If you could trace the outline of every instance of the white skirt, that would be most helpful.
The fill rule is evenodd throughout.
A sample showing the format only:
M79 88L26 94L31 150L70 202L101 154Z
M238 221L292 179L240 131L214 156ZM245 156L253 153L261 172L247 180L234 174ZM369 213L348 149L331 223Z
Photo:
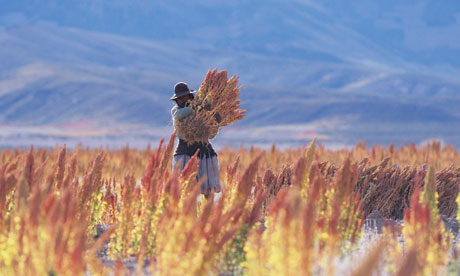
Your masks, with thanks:
M197 181L203 181L201 188L202 193L205 193L212 188L214 188L215 192L220 192L221 189L218 160L216 155L207 158L204 156L203 158L199 158L199 161L197 177ZM183 170L187 163L191 158L189 155L178 155L173 157L172 164L173 171L178 165L180 170Z

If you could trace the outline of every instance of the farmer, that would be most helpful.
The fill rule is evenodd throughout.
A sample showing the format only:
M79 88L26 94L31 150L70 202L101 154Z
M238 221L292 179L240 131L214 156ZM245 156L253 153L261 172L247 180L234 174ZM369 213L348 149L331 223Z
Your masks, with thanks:
M176 148L172 162L173 170L177 167L182 170L193 155L199 150L198 156L199 160L199 165L198 169L197 180L202 181L201 191L207 198L212 191L219 193L221 189L219 174L219 168L217 155L212 146L211 143L206 144L197 142L189 145L182 137L180 132L177 130L177 135L179 142ZM190 100L194 99L194 90L190 90L185 82L179 82L174 87L174 95L170 99L176 102L176 104L171 110L171 112L173 119L182 119L192 114L192 108L188 106ZM209 110L212 107L208 104L202 108ZM220 118L215 119L220 120Z

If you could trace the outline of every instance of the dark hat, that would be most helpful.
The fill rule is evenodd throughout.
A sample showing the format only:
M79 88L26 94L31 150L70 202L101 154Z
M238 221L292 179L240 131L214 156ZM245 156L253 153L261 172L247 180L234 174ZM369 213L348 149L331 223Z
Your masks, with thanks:
M169 99L174 100L180 97L187 95L193 95L193 92L195 92L195 90L190 90L188 87L187 83L183 82L178 82L174 87L174 96Z

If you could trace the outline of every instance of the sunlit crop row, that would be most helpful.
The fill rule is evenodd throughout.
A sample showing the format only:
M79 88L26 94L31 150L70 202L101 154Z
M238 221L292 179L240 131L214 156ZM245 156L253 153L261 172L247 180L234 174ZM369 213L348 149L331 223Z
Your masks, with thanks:
M348 150L332 151L313 141L310 146L282 151L274 145L270 150L225 148L218 151L224 191L208 199L200 196L200 185L196 183L197 158L193 158L182 172L171 170L174 134L167 144L143 150L125 148L118 150L57 147L53 149L0 150L0 270L2 275L120 275L148 272L153 275L333 275L346 271L350 275L370 275L374 270L391 275L442 275L459 273L458 249L454 237L444 226L441 216L451 217L456 215L460 181L460 157L455 148L434 142L426 146L407 145L402 148L359 145ZM356 252L362 245L364 219L375 210L385 218L398 220L403 219L403 224L391 223L378 235L366 254L357 256ZM127 268L126 260L137 260L137 272ZM98 256L103 247L107 256ZM106 260L116 260L108 266Z

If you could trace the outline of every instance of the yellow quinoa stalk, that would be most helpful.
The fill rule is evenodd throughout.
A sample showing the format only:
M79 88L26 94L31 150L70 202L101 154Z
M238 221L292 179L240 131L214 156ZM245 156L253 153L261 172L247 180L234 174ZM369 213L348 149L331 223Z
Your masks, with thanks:
M456 201L458 207L457 208L457 218L460 218L460 192L457 196Z
M182 135L183 139L190 144L197 142L208 143L208 139L214 138L220 128L243 119L245 110L240 110L241 101L239 99L239 92L242 87L238 87L238 77L235 75L228 79L226 70L218 72L217 68L213 70L209 70L197 93L196 97L191 101L190 106L194 111L191 115L182 119L175 119L174 125Z
M401 258L404 254L404 245L399 242L400 230L399 226L395 225L388 225L382 228L382 239L386 242L385 246L385 250L384 259L386 265L384 270L390 274L388 275L396 275L396 272L401 270L401 267L407 266L409 264L405 264L405 261L401 261ZM413 275L411 274L404 274L407 275Z
M415 275L435 275L439 273L444 274L449 257L449 236L442 224L441 217L437 214L433 215L431 211L429 197L422 197L418 185L411 198L410 209L406 209L404 213L404 224L402 232L405 238L406 247L417 251L416 263L416 271ZM428 179L426 184L430 185L430 180Z
M429 208L431 213L431 215L433 218L438 216L438 195L436 191L436 181L434 167L430 166L427 177L425 179L425 185L421 196L421 200L428 203Z

